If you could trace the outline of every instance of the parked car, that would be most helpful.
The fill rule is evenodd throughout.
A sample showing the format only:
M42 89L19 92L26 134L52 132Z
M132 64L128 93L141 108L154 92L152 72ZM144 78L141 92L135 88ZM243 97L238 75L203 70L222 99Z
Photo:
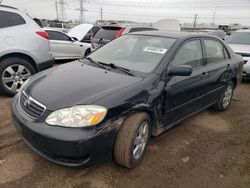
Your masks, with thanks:
M242 56L244 60L243 73L243 79L250 79L250 30L248 29L245 30L239 30L231 33L231 34L226 40L226 41L230 47L234 50L234 52Z
M88 45L88 49L85 51L89 54L91 51L91 39L92 35L98 31L99 30L99 26L96 26L92 24L81 24L72 28L68 33L69 36L79 39L77 40L84 43L88 43L85 45Z
M111 24L107 26L103 26L92 36L91 43L91 49L92 51L106 44L112 40L128 33L143 31L146 31L157 30L157 29L147 26L133 25L135 26L122 26L115 24Z
M66 23L61 22L63 23L57 22L50 22L48 26L50 28L54 30L59 31L66 33L70 30L70 26Z
M124 35L93 52L86 58L45 71L29 79L13 101L12 106L13 121L19 134L26 144L42 156L55 163L68 166L85 166L113 159L122 166L130 168L136 167L142 159L149 139L151 135L156 136L188 117L211 106L220 111L226 110L230 104L234 90L241 80L243 61L242 57L237 55L218 38L212 36L186 33L177 33L152 31Z
M68 36L68 35L62 32L51 29L48 29L44 28L47 33L48 33L49 37L50 44L52 51L53 56L55 59L56 60L60 60L77 59L81 58L88 54L88 52L86 51L89 47L90 46L85 43L79 42L76 38Z
M53 59L48 39L48 34L43 30L41 28L36 22L23 12L15 8L7 6L0 5L0 71L0 92L5 95L12 96L20 89L25 80L37 72L53 66Z

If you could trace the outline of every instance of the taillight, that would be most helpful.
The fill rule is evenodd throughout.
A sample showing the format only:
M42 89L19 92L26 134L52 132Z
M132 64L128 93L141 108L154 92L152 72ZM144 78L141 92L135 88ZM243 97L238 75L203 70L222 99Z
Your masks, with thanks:
M125 29L126 28L123 28L121 29L117 32L116 37L117 38L121 36Z
M46 39L49 39L49 36L47 32L43 31L38 31L35 33L42 37Z

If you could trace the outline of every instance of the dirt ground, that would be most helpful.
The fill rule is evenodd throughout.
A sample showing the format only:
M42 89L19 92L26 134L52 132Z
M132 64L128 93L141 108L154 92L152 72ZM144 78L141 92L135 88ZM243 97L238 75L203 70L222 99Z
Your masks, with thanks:
M10 118L10 109L11 98L0 96L0 188L11 187L25 188L30 187L58 187L62 188L67 187L85 188L94 187L102 187L106 188L119 187L125 188L136 187L140 187L144 188L149 187L170 187L177 188L181 187L190 188L202 187L239 188L250 188L250 83L243 83L238 88L235 93L234 99L228 111L219 113L211 110L207 110L196 115L184 121L175 127L169 130L158 137L152 139L148 148L144 159L138 168L131 170L123 168L112 162L94 166L86 169L75 169L59 166L51 163L43 159L28 148L20 139L17 135Z

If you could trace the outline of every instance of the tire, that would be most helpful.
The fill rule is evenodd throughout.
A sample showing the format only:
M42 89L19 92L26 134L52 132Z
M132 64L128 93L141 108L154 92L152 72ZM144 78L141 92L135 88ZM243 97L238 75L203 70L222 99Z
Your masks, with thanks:
M19 58L14 57L12 58L7 58L0 62L0 92L4 95L10 96L14 96L18 91L23 83L32 75L36 72L34 68L27 60Z
M220 111L225 111L229 107L233 96L234 90L234 85L232 81L229 82L229 83L220 97L220 98L217 102L213 107L215 110Z
M115 142L114 151L114 158L117 163L124 167L130 168L134 168L140 163L143 158L150 136L151 131L150 130L150 125L151 123L150 118L147 113L142 112L131 115L127 118L123 123L119 131ZM139 139L140 131L145 133L145 137L140 137L140 139ZM136 146L136 140L137 142L140 140L141 144L140 146L139 142Z

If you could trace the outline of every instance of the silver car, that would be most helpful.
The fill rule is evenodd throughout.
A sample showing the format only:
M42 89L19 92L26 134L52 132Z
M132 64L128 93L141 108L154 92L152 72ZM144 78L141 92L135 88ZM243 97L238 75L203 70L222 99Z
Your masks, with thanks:
M227 39L226 41L230 47L234 50L234 52L242 56L243 56L244 61L243 72L243 79L250 79L250 31L249 29L247 30L239 30L231 33L231 34Z
M21 88L22 84L32 75L38 72L47 68L52 67L54 61L52 55L50 47L48 38L48 34L31 18L25 13L15 8L7 6L0 5L0 92L5 95L11 96L15 95L17 91Z

